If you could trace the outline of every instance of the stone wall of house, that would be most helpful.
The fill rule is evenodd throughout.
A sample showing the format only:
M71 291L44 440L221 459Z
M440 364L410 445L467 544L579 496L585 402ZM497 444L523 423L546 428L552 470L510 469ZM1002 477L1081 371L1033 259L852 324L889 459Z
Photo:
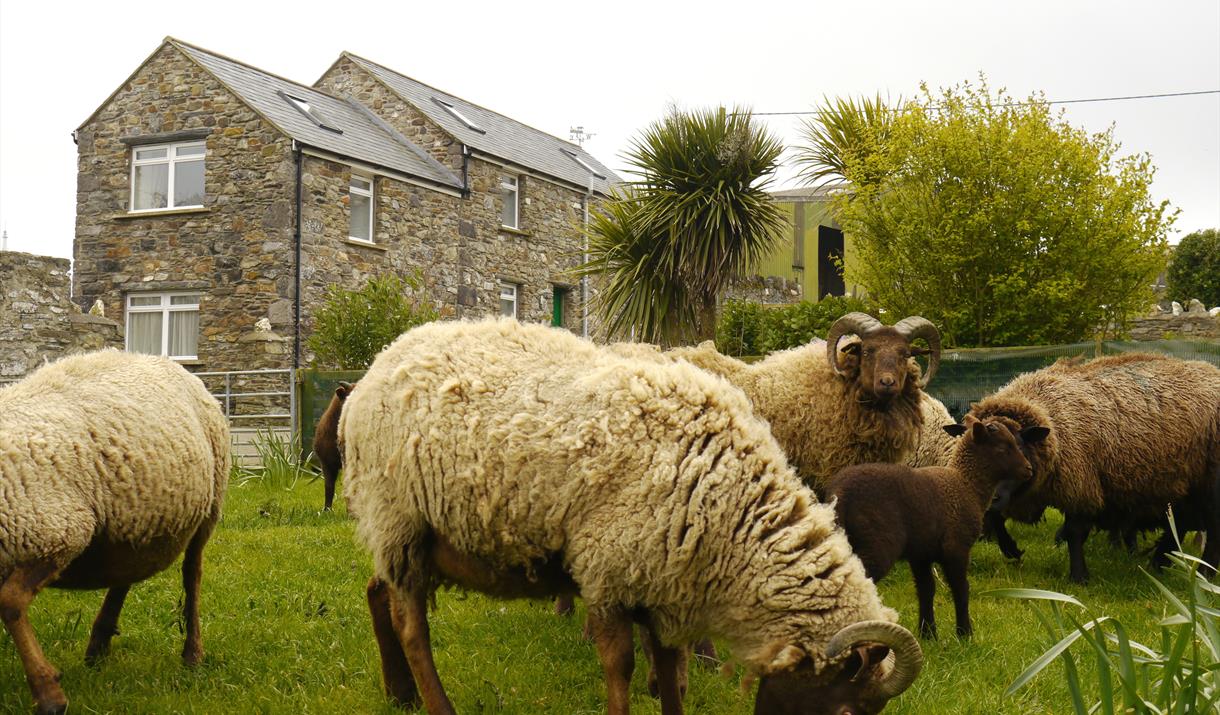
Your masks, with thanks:
M163 46L78 133L78 180L74 278L76 303L85 309L100 297L108 315L122 321L126 295L138 291L200 290L200 305L199 370L228 370L287 366L291 359L291 330L283 337L254 331L256 320L290 304L293 296L293 197L295 177L290 141L186 56L171 46ZM147 139L185 130L206 130L205 207L148 214L129 214L132 146L120 140L135 137Z
M445 202L445 213L435 211L426 217L428 231L446 233L449 240L444 248L426 249L427 235L418 229L419 217L398 214L393 203L404 201L391 180L379 180L378 187L385 187L378 201L378 236L384 231L387 242L416 238L422 245L406 249L413 260L406 265L420 265L428 271L432 290L444 299L443 305L456 316L479 316L499 313L499 280L518 284L518 314L523 321L550 322L553 311L552 297L555 287L564 291L564 326L579 332L582 309L578 280L568 272L581 262L580 224L583 220L584 192L543 177L528 175L473 156L466 163L470 196L451 205ZM320 89L352 96L457 174L464 170L460 145L431 120L348 59L342 58L316 83ZM501 227L503 200L499 181L505 175L518 176L520 189L520 231Z
M68 259L6 251L0 253L0 383L17 380L47 360L54 360L66 355L109 347L123 348L123 336L117 321L82 313L71 300Z
M778 305L799 303L804 298L802 285L799 281L778 276L764 276L756 275L734 281L722 292L722 300L736 300Z

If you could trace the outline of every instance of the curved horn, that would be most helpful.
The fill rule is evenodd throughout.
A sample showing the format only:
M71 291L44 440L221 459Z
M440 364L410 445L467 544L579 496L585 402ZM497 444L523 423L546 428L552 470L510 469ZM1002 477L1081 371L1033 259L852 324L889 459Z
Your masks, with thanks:
M919 383L920 389L924 388L929 384L937 370L940 358L941 346L939 332L933 323L925 318L918 316L910 316L898 322L894 327L897 331L910 341L923 337L928 343L930 348L928 368Z
M895 697L907 689L914 681L922 668L923 660L922 652L917 639L906 629L895 622L872 620L857 623L844 627L830 639L826 647L826 655L833 659L849 648L862 643L879 643L890 647L893 663L888 672L873 683L872 692L887 699Z
M838 376L846 376L838 360L838 344L843 336L849 334L855 334L861 337L883 327L878 320L867 314L860 312L852 312L841 317L831 326L826 339L827 359Z

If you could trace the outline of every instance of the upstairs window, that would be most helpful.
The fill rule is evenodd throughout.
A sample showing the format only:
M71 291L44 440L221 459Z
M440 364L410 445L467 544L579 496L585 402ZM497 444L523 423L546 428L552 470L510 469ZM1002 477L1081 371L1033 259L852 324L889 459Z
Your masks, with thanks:
M184 143L134 147L132 161L131 196L131 211L142 211L181 208L202 207L204 202L204 158L206 149L204 141Z
M500 297L500 314L507 317L518 318L518 287L516 284L504 281L499 281Z
M150 293L140 292L128 294L126 309L126 347L129 352L166 356L175 359L196 359L199 328L199 293Z
M451 115L458 120L468 128L481 134L485 134L486 130L484 129L457 108L451 103L441 99L434 97L433 101Z
M353 174L350 181L349 193L350 199L350 226L349 235L352 240L373 243L373 186L372 179Z
M503 198L502 221L503 226L515 229L519 228L519 181L517 177L511 176L504 176L501 180L501 190Z
M296 96L289 95L281 91L277 93L293 107L320 128L328 130L338 134L343 134L343 131L326 120L320 113L316 107L307 100Z

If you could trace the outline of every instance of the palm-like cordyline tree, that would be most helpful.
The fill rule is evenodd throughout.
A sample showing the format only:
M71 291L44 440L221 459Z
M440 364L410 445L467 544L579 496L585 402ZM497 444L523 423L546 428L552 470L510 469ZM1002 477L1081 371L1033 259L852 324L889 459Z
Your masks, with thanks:
M649 127L632 144L625 157L637 177L589 222L589 261L579 269L582 274L603 276L604 283L594 305L611 337L629 337L667 345L713 337L718 296L730 280L746 272L772 249L784 226L782 213L766 193L783 147L745 111L720 109L672 113Z
M879 181L884 170L871 161L877 147L882 146L892 130L897 113L877 95L873 98L862 97L858 100L850 98L826 99L813 118L803 121L802 133L804 142L795 148L795 162L802 167L798 175L808 184L822 186L845 182L850 170L855 182L862 185L870 185ZM894 106L902 106L900 101Z

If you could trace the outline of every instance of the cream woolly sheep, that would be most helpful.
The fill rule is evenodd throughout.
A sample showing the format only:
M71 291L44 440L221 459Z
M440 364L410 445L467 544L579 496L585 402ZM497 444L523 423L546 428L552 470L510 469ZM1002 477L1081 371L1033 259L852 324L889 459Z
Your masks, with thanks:
M502 320L473 323L435 323L412 329L381 353L346 401L339 426L345 461L345 495L361 540L371 549L377 578L370 585L370 604L383 657L387 691L404 704L421 700L432 715L454 712L432 662L425 606L438 585L452 585L506 597L544 597L578 591L587 604L607 682L610 713L627 713L632 657L631 621L648 622L654 635L663 713L680 713L675 647L709 634L724 636L747 666L762 676L756 703L758 712L836 712L845 702L857 712L874 712L913 681L920 665L918 644L881 603L827 505L819 504L788 467L766 424L754 417L743 394L719 378L685 365L624 358L563 331ZM891 649L895 657L882 666L876 659ZM385 634L391 626L399 632L398 643Z
M185 642L182 659L190 666L202 660L198 605L202 551L219 516L229 470L228 425L217 403L198 379L170 360L110 350L66 358L41 368L22 381L0 391L0 614L21 658L39 713L61 713L68 703L58 683L59 674L42 653L27 617L27 607L41 588L109 589L94 623L85 656L91 661L107 653L129 587L168 567L185 548L183 565Z
M927 393L921 395L920 408L922 415L922 422L916 448L905 463L911 467L940 466L948 466L957 444L955 438L946 432L943 427L957 423L941 402Z
M1185 513L1200 515L1209 537L1203 557L1214 568L1220 561L1220 423L1220 369L1202 361L1187 361L1161 355L1127 354L1100 358L1084 363L1062 360L1049 367L1017 377L993 395L972 406L970 414L979 419L995 416L1012 418L1023 427L1039 425L1051 428L1050 438L1034 447L1030 456L1036 472L1028 492L1015 497L1010 509L1037 514L1048 504L1064 512L1063 534L1069 548L1071 578L1079 583L1088 579L1082 546L1092 526L1121 528L1133 523L1158 523L1168 505L1186 505ZM997 539L1008 554L1020 555L999 518Z
M751 400L756 414L768 421L774 435L802 479L820 491L832 474L849 465L872 462L905 462L915 450L923 419L921 408L922 389L932 378L939 363L940 344L937 329L925 318L910 316L891 327L863 313L848 313L833 324L825 343L819 340L805 346L771 354L759 363L749 364L718 353L710 341L693 348L677 348L666 353L720 375L742 389ZM929 354L929 369L922 379L913 355ZM917 337L927 340L931 348L927 350L910 345ZM840 346L841 338L854 334L860 339Z

